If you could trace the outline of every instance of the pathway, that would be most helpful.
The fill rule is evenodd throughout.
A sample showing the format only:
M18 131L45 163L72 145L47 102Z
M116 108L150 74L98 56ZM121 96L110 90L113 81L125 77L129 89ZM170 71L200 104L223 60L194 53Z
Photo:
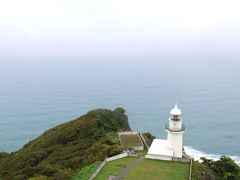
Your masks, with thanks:
M136 165L142 161L145 157L146 156L140 156L139 159L138 159L127 168L122 172L118 175L116 176L115 180L121 180L122 177L128 172Z

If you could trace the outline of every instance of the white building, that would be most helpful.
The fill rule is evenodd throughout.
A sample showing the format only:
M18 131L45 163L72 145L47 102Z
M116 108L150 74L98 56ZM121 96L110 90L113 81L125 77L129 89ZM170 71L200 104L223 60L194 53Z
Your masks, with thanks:
M182 158L182 136L185 131L185 128L182 123L182 119L181 117L182 113L181 111L176 104L174 108L172 109L170 113L169 124L165 124L165 130L168 134L168 136L167 140L155 139L153 141L150 147L146 156L146 158L154 159L167 160L171 161L174 157L178 158Z

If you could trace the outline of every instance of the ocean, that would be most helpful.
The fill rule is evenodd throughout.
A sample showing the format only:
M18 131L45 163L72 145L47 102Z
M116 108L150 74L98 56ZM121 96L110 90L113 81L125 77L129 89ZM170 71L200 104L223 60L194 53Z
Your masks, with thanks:
M150 132L158 138L167 138L167 134L164 129L164 124L168 122L169 114L176 102L182 111L183 122L187 128L183 138L184 149L187 153L197 159L203 156L216 159L223 155L231 156L238 164L240 161L240 55L183 55L129 56L97 56L74 58L56 58L0 59L0 151L12 152L21 148L24 144L40 135L46 130L64 122L74 119L86 113L90 110L98 108L106 108L113 109L117 107L123 107L128 115L131 128L138 131Z

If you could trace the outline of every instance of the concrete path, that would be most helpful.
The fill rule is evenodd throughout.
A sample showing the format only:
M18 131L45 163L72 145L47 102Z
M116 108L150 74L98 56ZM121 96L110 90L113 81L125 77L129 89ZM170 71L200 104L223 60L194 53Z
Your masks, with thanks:
M114 180L121 180L122 177L128 172L136 165L140 162L146 157L144 156L140 156L139 159L138 159L127 168L122 172L118 175L116 176Z

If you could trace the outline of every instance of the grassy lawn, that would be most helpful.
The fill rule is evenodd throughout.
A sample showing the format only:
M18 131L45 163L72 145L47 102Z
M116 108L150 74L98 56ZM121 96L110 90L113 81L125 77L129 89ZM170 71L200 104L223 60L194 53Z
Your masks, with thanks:
M98 162L100 161L96 162L90 165L85 167L78 171L77 172L74 177L71 178L71 180L88 180L100 165L103 162Z
M136 134L132 135L120 135L121 140L122 142L122 146L123 144L124 148L132 148L134 146L139 146L143 145L138 135Z
M135 161L138 159L134 157L124 157L126 158L122 158L114 161L111 161L106 164L105 165L98 174L94 180L107 180L107 178L111 175L117 175L119 174L130 165Z
M152 180L157 180L161 179L166 180L187 180L189 176L189 172L190 164L177 162L172 162L156 160L148 159L144 159L126 174L123 178L125 180L132 180L136 179L141 180L151 179Z

